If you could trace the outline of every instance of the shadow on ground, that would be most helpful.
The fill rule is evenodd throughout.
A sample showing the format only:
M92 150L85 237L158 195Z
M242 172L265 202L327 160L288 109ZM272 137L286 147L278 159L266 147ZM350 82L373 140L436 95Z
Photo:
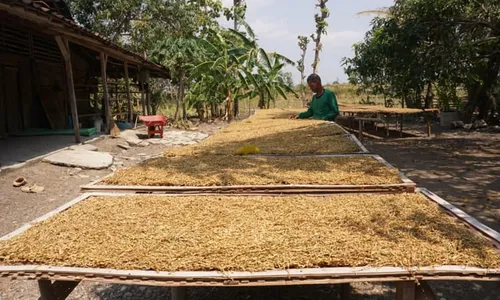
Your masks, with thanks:
M380 155L401 170L421 187L427 188L471 214L497 231L500 231L500 150L499 145L500 135L489 134L475 135L470 134L452 137L447 136L428 139L415 139L371 140L367 143L369 150Z
M270 300L325 300L340 299L339 293L340 287L333 285L320 285L318 286L293 286L271 287L238 287L216 288L188 288L187 295L187 299L200 300L259 300L263 299ZM106 300L118 299L131 300L149 300L170 299L170 289L158 287L130 286L111 285L107 286L96 287L93 292L101 299ZM354 290L351 298L354 300L369 299L391 299L395 297L395 292L386 285L380 285L377 290L376 295L364 294L362 290ZM372 294L375 291L371 290Z
M51 152L67 147L75 145L75 140L74 136L33 136L31 137L11 137L0 141L0 167L5 167L14 165L39 156L45 155ZM95 136L91 137L81 137L82 142L97 137Z

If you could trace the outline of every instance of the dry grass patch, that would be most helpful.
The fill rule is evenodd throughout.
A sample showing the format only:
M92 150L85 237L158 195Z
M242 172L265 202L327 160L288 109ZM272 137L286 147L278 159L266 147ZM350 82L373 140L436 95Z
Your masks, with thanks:
M301 184L348 185L383 184L394 184L401 183L398 171L387 167L372 157L250 157L211 155L202 155L198 156L183 156L158 158L130 168L117 171L113 176L105 179L103 183L114 185L178 186L212 186L245 185Z
M0 242L0 262L4 264L30 264L134 270L183 271L221 270L226 271L256 271L293 268L375 266L417 267L443 265L464 265L488 268L500 268L500 253L481 237L474 235L464 226L444 213L433 203L418 194L380 195L356 194L319 198L297 197L233 197L211 196L170 197L152 196L92 197L9 240Z

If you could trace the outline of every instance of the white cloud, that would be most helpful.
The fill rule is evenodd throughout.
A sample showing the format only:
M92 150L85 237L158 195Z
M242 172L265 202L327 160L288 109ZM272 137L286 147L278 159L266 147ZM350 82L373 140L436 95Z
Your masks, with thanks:
M330 31L327 35L322 37L322 42L325 47L340 47L351 46L355 43L359 41L363 38L363 33L355 31Z
M246 2L248 9L256 9L265 7L273 5L274 1L275 0L246 0ZM232 7L234 2L234 0L222 0L222 3L224 7Z
M293 35L288 29L287 20L283 18L281 19L272 21L264 19L259 19L249 22L256 35L258 39L289 39Z

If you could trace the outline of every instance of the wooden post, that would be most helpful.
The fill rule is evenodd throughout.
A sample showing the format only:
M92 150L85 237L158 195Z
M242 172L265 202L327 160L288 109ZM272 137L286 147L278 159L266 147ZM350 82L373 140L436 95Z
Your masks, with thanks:
M39 280L38 283L40 294L40 300L49 300L56 299L56 296L52 286L52 284L50 280Z
M428 137L431 137L432 131L431 133L431 129L430 114L431 113L427 112L426 111L425 116L427 128L427 133Z
M358 140L359 139L361 141L363 141L363 123L365 123L361 120L358 120L359 124Z
M128 106L128 120L131 124L133 121L132 100L131 97L130 93L129 80L128 67L128 63L126 60L124 63L124 69L125 83L127 96Z
M67 83L69 93L69 97L72 116L73 129L75 137L75 143L81 143L77 106L76 97L74 86L73 73L72 69L71 56L71 52L69 46L68 40L58 36L55 38L65 62L65 66Z
M404 114L401 114L400 119L400 136L402 139L403 135L403 126L404 118Z
M416 283L413 281L406 281L404 282L397 282L396 287L396 300L416 300Z
M142 112L143 116L146 116L147 114L146 109L144 85L142 76L141 67L139 67L139 79L141 94L141 98Z
M345 284L341 284L340 289L340 299L343 300L348 300L350 299L351 291L351 287L350 283L343 283Z
M172 287L171 290L171 299L174 300L186 300L186 287Z
M105 118L107 129L107 133L110 133L112 127L111 122L111 109L109 103L109 97L107 81L107 54L106 54L102 52L100 53L101 69L101 74L103 85L103 90L104 108Z
M54 281L53 283L49 280L39 280L38 282L40 294L41 295L39 300L63 300L67 298L80 282L76 281Z
M150 86L148 82L146 90L146 97L147 111L148 115L152 115L153 114L152 110L151 101L151 97Z

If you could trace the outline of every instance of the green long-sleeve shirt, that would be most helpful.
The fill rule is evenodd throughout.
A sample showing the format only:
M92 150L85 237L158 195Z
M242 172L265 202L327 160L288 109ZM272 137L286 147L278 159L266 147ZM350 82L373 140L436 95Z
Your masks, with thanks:
M307 111L302 113L298 114L298 119L305 119L313 117L313 119L317 120L334 121L339 114L338 102L335 95L332 91L325 89L323 93L320 97L316 97L316 95L314 95Z

